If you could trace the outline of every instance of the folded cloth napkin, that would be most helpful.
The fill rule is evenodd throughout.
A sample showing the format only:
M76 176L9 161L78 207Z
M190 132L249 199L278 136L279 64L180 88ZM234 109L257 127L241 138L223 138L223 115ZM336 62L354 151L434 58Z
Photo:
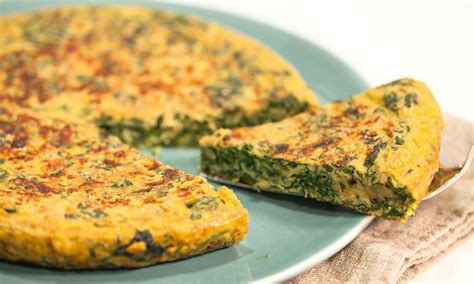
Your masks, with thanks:
M407 281L439 259L454 247L474 234L474 165L455 185L433 198L422 202L416 211L416 215L404 223L376 219L350 244L337 254L306 272L290 280L289 283L310 283L373 282L394 283ZM474 143L474 124L452 116L445 116L446 127L443 136L441 157L448 157L450 161L464 161L468 150Z

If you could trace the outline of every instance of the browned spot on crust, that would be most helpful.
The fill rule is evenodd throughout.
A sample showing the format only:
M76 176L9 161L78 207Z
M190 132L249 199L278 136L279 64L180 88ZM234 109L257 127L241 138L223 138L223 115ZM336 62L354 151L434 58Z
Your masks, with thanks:
M170 181L174 179L179 176L180 172L179 170L175 169L165 169L163 172L164 180L166 181Z
M38 191L42 193L47 193L52 191L52 189L43 183L41 182L36 182L38 183L34 183Z
M105 183L104 182L95 180L89 180L91 181L87 181L83 183L80 186L79 184L79 188L90 186L101 184Z
M124 151L120 150L121 151L117 151L113 153L114 156L118 158L122 158L126 156L126 153Z
M121 165L122 164L113 160L108 159L104 159L103 163L108 166L112 167L116 167Z
M344 114L350 117L359 118L362 114L359 110L359 108L355 107L350 107L344 111Z
M353 158L347 155L344 155L340 160L336 161L336 164L340 166L347 166L350 161L354 159Z
M242 134L237 130L236 130L232 132L230 136L232 137L230 138L240 139L242 138Z
M368 126L372 125L380 120L380 116L378 116L374 118L366 121L364 124Z
M314 144L314 148L325 147L334 143L335 141L335 139L331 138L327 138L329 139L324 139L321 141Z
M287 144L276 144L273 151L273 154L282 154L287 152L289 148L289 145Z
M187 187L180 187L178 190L178 196L181 197L186 197L190 195L191 195L192 191L193 191L193 187L189 186L185 186Z
M138 194L150 192L152 189L152 187L148 187L146 188L140 189L132 192L135 194Z
M100 205L103 209L108 208L112 208L110 207L129 205L130 202L129 199L111 196L112 195L109 195L101 197L100 202L101 205Z
M12 134L16 132L17 127L14 123L6 121L0 121L0 130L1 130L6 134Z
M330 138L324 138L319 141L315 143L306 146L302 149L302 153L305 155L310 155L315 149L328 146L336 143L337 142L336 139Z
M376 138L378 134L376 132L365 129L367 130L360 131L359 134L363 140L365 144L371 144L375 142L378 139Z
M65 173L65 171L64 170L60 170L55 172L54 172L49 175L49 177L56 178L63 176Z
M390 120L390 123L389 121L387 125L386 132L388 137L393 138L393 131L394 125Z
M41 182L38 182L22 178L17 178L11 181L19 187L25 190L33 190L43 194L45 194L53 191L50 187L45 184Z
M106 149L106 148L102 146L98 146L96 147L91 149L92 152L97 153L98 153Z
M306 155L310 155L314 150L314 147L312 145L308 145L308 146L303 147L302 151L301 151L303 155L308 156Z
M308 113L311 115L315 115L316 113L316 109L315 109L312 107L311 107L307 110L307 114Z
M72 131L70 126L68 125L67 125L59 131L56 137L53 142L53 145L58 147L65 146L69 145L71 143L71 139Z
M46 161L46 164L49 170L54 171L59 168L62 167L65 161L66 160L59 158L55 158L57 159L51 159Z
M150 187L162 185L166 182L163 180L159 180L161 181L154 181L145 183L146 186L150 186Z
M153 162L151 165L147 165L146 168L149 170L156 170L160 168L160 164L158 162L154 161Z

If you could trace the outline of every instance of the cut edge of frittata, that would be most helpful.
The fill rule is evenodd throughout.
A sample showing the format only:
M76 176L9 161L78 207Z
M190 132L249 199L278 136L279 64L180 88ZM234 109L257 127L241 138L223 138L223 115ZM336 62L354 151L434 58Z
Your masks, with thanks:
M221 129L201 140L201 171L209 175L250 185L257 190L272 191L303 196L349 208L361 213L402 221L406 220L415 213L416 208L427 193L433 177L439 168L439 153L443 119L438 104L424 83L410 79L401 79L367 91L343 101L336 101L317 110L303 113L276 123L270 123L259 126L233 129Z

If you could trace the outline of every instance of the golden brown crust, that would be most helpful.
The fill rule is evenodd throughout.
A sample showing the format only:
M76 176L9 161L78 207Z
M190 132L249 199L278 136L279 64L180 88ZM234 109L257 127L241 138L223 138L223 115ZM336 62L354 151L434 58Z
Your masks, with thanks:
M279 103L290 98L296 101L286 110L289 114L279 113L280 118L302 111L306 104L317 105L316 98L295 69L278 55L255 41L226 28L193 17L151 9L135 7L71 7L46 10L34 13L7 16L0 19L0 98L24 106L41 109L58 118L67 116L81 120L95 121L102 117L110 118L116 123L139 123L130 128L159 128L161 137L152 137L146 143L188 145L193 141L174 139L183 129L201 127L203 133L216 129L218 125L249 124L252 116L269 107L269 103ZM123 133L123 141L132 142L134 133ZM237 112L235 121L229 116L229 112ZM261 119L268 121L272 119L272 114Z
M247 231L248 215L232 192L223 186L217 192L202 178L192 176L154 160L90 125L50 118L26 109L3 105L0 112L0 258L12 261L24 261L41 265L67 269L127 267L137 267L186 257L234 244L243 239Z

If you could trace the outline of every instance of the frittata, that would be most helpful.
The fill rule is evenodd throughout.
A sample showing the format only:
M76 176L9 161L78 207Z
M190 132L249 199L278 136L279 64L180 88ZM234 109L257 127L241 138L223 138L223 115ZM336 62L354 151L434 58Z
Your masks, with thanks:
M405 220L414 213L415 209L427 192L433 177L439 167L438 159L443 121L439 106L424 83L410 79L401 79L376 88L342 101L336 101L317 110L311 110L276 123L269 123L258 126L219 130L210 136L201 139L202 152L201 168L204 173L231 181L247 184L256 189L304 196L350 208L358 212L396 220Z
M67 116L71 119L92 122L131 145L152 147L157 145L196 146L199 138L221 127L233 127L259 124L270 121L276 121L301 112L317 104L315 96L294 68L274 52L255 41L224 27L190 16L140 7L67 7L50 9L32 13L12 15L0 18L0 101L6 100L22 106L47 112L60 118Z
M47 117L40 113L10 105L4 104L0 109L0 259L32 263L44 266L66 269L84 269L130 267L139 267L196 255L231 245L243 239L247 232L248 215L234 194L224 186L215 191L202 177L195 177L161 163L124 144L117 138L91 124L82 124L61 119Z

